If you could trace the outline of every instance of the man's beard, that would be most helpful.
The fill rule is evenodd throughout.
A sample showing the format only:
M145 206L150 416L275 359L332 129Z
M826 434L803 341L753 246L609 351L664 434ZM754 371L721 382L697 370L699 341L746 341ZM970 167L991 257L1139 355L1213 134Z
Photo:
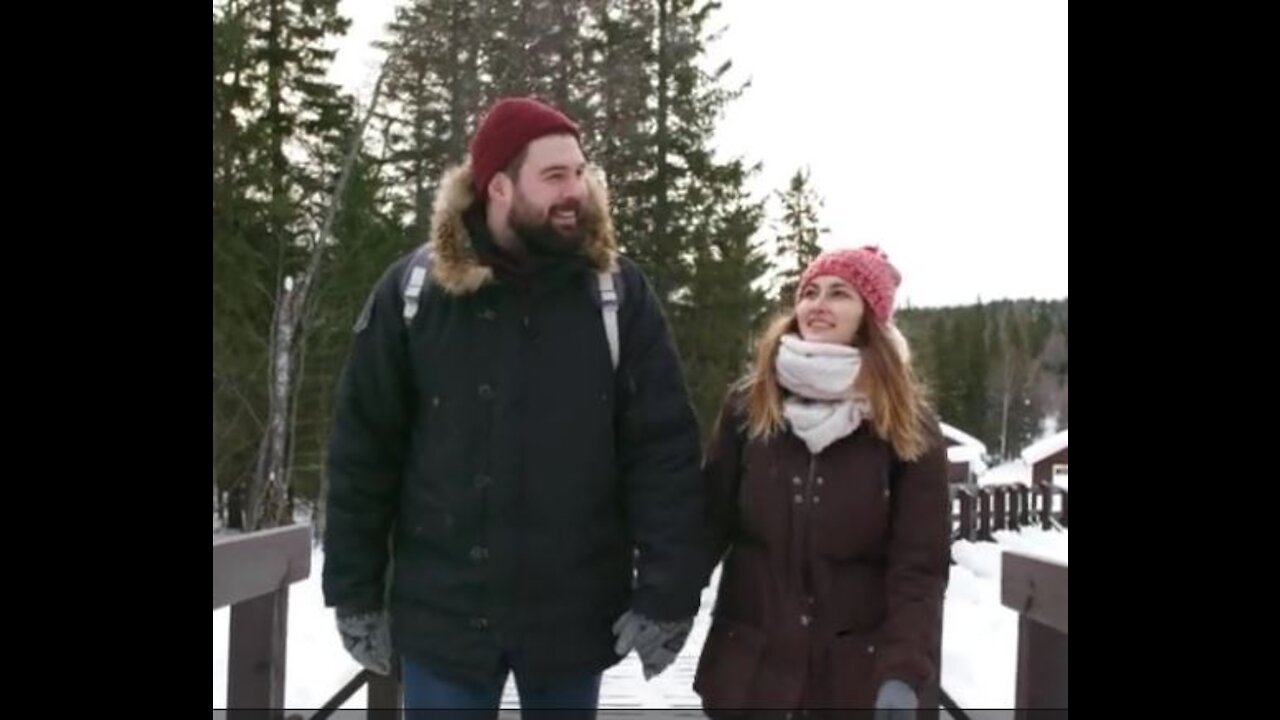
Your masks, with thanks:
M584 226L584 213L581 204L574 200L569 200L551 207L543 218L539 218L535 213L526 211L527 206L517 200L510 211L509 224L515 234L519 237L531 254L546 255L567 255L578 251L582 246L585 235ZM575 213L575 222L572 230L564 231L556 228L550 219L555 212L572 209Z

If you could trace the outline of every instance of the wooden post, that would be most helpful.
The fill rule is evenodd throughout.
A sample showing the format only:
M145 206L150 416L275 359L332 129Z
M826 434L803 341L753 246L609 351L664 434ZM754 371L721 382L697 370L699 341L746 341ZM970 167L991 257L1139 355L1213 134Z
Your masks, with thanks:
M1041 498L1041 511L1040 513L1042 529L1047 530L1052 529L1053 525L1052 517L1053 513L1053 497L1052 486L1043 483L1038 489L1038 494Z
M228 709L263 710L271 711L257 716L275 719L283 717L288 603L287 588L232 605L231 611L228 662Z
M981 487L978 492L980 523L979 533L977 539L984 542L993 540L991 521L991 489L987 487Z
M959 486L949 482L948 487L949 531L949 538L953 540L959 536L959 512L957 508L957 502L959 494Z
M1010 529L1016 530L1020 530L1022 526L1023 502L1022 485L1010 487L1010 516L1009 523Z
M289 585L310 575L310 526L298 525L213 539L213 610L230 605L227 708L229 718L259 718L277 720L284 718L284 692Z
M1007 488L1003 486L997 486L994 490L994 530L1006 530L1006 512Z
M1068 567L1061 564L1005 551L1002 560L1002 604L1020 613L1014 720L1029 720L1046 716L1045 710L1057 709L1066 720L1068 704Z
M975 510L976 498L974 492L968 488L962 488L959 493L961 503L960 514L960 538L972 542L975 538Z

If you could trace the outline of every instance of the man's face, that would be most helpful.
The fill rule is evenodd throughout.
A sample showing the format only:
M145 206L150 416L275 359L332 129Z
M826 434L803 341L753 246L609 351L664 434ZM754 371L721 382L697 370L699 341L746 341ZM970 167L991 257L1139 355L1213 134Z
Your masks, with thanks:
M585 177L586 161L576 139L570 135L552 135L533 140L528 146L525 159L514 182L506 221L515 234L532 250L547 253L563 253L575 250L581 246L585 235L583 219L587 197Z

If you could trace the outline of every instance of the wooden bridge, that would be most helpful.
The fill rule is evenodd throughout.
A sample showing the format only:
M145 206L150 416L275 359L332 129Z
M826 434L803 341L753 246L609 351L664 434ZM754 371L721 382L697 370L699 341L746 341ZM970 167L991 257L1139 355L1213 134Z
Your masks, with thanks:
M399 720L403 717L398 680L361 670L309 716L286 711L284 701L289 586L311 576L312 526L298 525L213 539L213 608L230 607L226 709L231 717L260 717L275 720L325 720L362 688L368 688L368 709L362 712L370 719ZM1037 719L1056 715L1043 709L1061 709L1061 718L1067 716L1067 566L1006 551L1002 563L1002 603L1019 614L1019 625L1015 709L1000 716L1023 720L1035 709ZM1047 528L1067 524L1067 493L1060 488L982 487L953 486L953 539L990 540L993 532L1037 525ZM676 716L703 717L691 690L676 699L660 692L662 684L678 683L683 690L691 687L698 652L685 651L671 668L652 683L653 690L644 697L636 693L632 683L611 682L611 676L639 671L634 656L607 672L603 682L599 717L604 720L611 710L650 708L658 700ZM936 692L942 711L959 720L985 720L989 715L959 709L942 687ZM690 650L698 648L705 635L710 603L706 602L689 640ZM502 705L508 709L515 704L510 683ZM517 718L519 712L507 710L502 715Z

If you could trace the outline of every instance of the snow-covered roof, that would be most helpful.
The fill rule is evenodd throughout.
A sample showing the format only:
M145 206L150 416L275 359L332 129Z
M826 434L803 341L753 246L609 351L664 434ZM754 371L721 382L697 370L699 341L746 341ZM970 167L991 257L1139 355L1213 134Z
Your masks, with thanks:
M947 448L947 454L949 462L954 463L971 463L975 461L980 461L982 454L981 448L970 445L955 445Z
M1027 464L1034 464L1068 447L1068 431L1064 430L1060 432L1042 439L1025 448L1021 453L1021 457Z
M949 463L955 465L967 465L971 477L976 477L988 471L988 467L982 458L977 448L965 445L957 445L946 448Z
M1032 482L1032 470L1030 465L1020 460L1015 460L999 465L980 475L977 480L979 486L995 485L1020 484L1030 486Z
M945 423L941 423L941 429L945 437L963 446L968 446L977 448L979 455L987 455L987 450L986 445L976 438L962 431L955 427Z

